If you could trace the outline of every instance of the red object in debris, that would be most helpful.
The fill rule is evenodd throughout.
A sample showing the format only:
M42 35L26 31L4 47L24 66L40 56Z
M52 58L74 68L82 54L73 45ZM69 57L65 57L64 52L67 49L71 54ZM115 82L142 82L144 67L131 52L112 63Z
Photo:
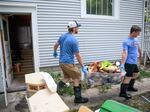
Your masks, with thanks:
M16 63L14 66L15 72L19 72L17 73L21 72L21 63Z

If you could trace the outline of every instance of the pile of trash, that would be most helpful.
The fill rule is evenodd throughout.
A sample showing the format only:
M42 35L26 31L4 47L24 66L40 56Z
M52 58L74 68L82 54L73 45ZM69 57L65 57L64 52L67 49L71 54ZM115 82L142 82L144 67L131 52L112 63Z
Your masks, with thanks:
M89 73L99 72L104 73L120 73L121 71L119 66L120 64L119 63L121 62L111 63L110 61L106 61L98 62L100 61L97 61L93 62L89 65L88 66Z
M85 76L83 72L82 75L81 80L86 80L89 86L95 87L93 86L103 85L107 83L114 84L119 84L122 80L123 76L121 74L120 66L120 62L117 62L113 63L109 61L104 61L98 62L100 61L97 61L93 62L86 66L88 70L88 75Z

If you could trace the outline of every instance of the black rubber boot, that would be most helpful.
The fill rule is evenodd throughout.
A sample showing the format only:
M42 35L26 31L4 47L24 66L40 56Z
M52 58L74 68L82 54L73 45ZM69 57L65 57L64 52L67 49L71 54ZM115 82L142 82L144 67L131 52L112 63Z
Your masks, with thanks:
M81 85L77 86L79 87L74 87L74 94L75 96L74 103L87 103L88 102L88 98L85 98L81 96Z
M63 91L62 90L65 85L66 87L66 83L62 82L64 81L59 81L57 85L57 92L59 95L63 95Z
M122 83L121 85L120 92L119 96L122 97L126 98L127 99L131 99L133 97L131 95L126 93L128 86L128 84L124 84Z
M128 90L127 88L128 91L137 92L139 90L136 88L134 88L135 79L131 79L129 83Z

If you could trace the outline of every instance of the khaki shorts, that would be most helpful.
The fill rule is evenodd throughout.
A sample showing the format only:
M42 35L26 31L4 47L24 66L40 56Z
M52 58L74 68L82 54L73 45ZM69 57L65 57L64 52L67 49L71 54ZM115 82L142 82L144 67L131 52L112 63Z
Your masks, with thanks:
M80 79L81 77L81 75L79 69L73 64L65 64L61 63L59 64L63 72L64 76L64 78L69 78L76 79Z

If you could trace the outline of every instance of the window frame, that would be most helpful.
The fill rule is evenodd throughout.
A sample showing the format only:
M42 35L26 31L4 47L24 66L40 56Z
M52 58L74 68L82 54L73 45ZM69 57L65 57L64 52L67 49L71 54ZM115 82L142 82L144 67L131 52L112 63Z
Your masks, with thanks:
M86 0L81 0L81 18L96 18L105 19L109 19L118 20L119 19L120 5L120 0L114 0L114 7L113 5L114 9L113 8L114 12L113 11L114 15L113 16L101 15L97 15L87 14L86 11Z

